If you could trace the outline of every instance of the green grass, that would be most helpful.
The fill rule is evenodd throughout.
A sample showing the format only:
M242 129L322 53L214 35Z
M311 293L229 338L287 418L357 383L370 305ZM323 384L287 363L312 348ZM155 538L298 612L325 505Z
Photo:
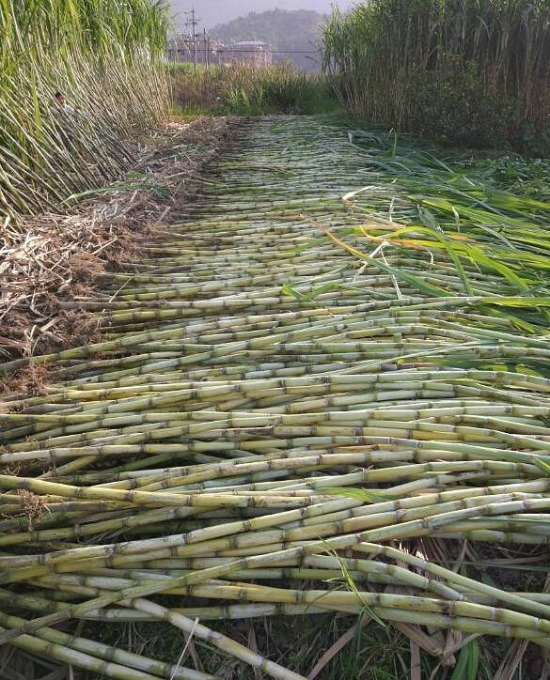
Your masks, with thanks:
M510 192L544 202L550 202L550 160L538 158L532 159L516 154L505 154L498 157L475 161L477 172L484 177L488 185L493 184ZM470 163L466 161L463 165L466 172Z
M301 617L268 617L211 623L212 628L223 632L242 644L255 646L269 658L305 676L318 667L314 677L324 680L409 680L409 640L391 627L382 628L372 623L365 625L364 617L355 617L327 614L306 620ZM177 662L186 644L186 638L176 628L160 622L112 626L108 629L97 624L85 623L83 634L118 648L155 658ZM197 670L215 675L223 680L256 680L259 676L248 665L231 660L203 642L194 640L187 651L187 665L193 667L193 656ZM423 672L428 676L435 666L434 660L428 663L423 660ZM100 676L88 673L84 680L101 680Z

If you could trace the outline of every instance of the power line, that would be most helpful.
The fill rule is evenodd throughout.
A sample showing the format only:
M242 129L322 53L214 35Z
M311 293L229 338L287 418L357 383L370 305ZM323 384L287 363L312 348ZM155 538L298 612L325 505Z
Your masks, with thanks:
M271 54L319 54L319 52L314 50L301 51L297 50L296 51L286 50L271 50Z

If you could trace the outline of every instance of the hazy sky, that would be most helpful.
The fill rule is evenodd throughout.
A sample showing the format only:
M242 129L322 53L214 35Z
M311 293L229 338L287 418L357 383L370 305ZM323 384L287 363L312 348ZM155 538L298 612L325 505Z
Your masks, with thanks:
M179 29L183 29L187 20L191 20L191 10L195 9L195 18L197 22L196 29L201 33L203 28L209 29L218 24L226 23L238 17L247 15L251 12L259 13L270 10L278 9L291 11L303 9L316 11L323 14L329 14L333 5L344 11L357 4L354 0L169 0Z

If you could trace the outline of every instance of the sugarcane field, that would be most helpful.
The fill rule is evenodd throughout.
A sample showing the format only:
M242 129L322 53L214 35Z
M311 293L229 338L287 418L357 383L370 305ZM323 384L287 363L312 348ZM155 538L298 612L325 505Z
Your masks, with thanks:
M166 57L167 7L149 0L21 3L0 2L0 478L0 680L547 680L550 676L550 98L550 5L517 0L478 3L372 0L344 13L334 7L320 30L320 72L310 75L288 66L172 64Z

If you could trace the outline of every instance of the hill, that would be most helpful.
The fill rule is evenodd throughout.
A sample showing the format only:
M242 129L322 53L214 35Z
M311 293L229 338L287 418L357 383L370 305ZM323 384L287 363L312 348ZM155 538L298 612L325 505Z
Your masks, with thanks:
M256 40L265 42L271 45L273 49L275 62L291 61L296 67L311 71L320 70L320 59L317 47L321 37L320 29L327 16L309 10L287 11L277 9L260 13L251 12L245 17L240 17L224 25L217 25L210 32L211 37L218 39L227 44L243 41Z
M350 10L355 3L355 0L233 0L229 2L225 0L193 0L166 0L170 8L170 13L175 19L175 23L178 31L183 31L189 18L189 11L194 8L199 31L205 28L208 32L217 24L224 24L238 17L244 17L250 12L262 13L277 8L287 11L309 10L324 14L330 14L334 6L344 11Z

